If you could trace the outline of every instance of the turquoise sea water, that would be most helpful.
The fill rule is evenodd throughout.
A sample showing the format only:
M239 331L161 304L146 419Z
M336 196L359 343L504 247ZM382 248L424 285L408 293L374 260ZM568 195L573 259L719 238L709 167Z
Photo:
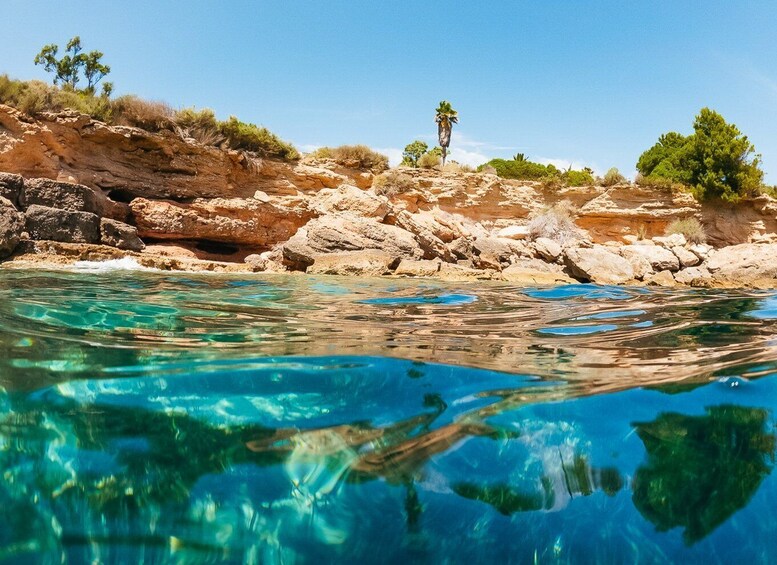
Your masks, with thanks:
M775 475L777 386L777 296L773 292L661 290L583 285L531 289L507 285L278 276L226 277L120 271L63 273L0 270L0 560L11 562L188 562L379 563L385 562L530 563L769 563L777 561L777 479Z

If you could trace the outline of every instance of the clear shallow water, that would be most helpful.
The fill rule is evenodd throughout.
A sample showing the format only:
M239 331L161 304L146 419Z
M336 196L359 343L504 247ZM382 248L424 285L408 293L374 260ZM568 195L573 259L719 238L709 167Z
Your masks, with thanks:
M587 563L776 561L777 479L773 476L777 395L777 296L769 292L654 290L577 285L547 289L498 285L279 276L238 278L115 271L111 273L0 272L0 505L0 557L15 561L232 562L413 561Z

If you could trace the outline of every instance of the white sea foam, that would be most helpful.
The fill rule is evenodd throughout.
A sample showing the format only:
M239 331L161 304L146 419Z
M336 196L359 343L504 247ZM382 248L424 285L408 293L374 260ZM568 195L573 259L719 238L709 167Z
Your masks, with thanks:
M157 271L157 269L146 267L138 263L136 259L131 257L125 257L118 259L112 259L104 261L77 261L72 265L72 269L79 272L101 273L120 270L141 271Z

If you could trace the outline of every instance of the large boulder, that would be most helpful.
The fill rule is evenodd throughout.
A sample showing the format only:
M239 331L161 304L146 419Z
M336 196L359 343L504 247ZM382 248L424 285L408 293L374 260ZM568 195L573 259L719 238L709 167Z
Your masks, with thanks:
M316 257L323 254L365 250L379 250L395 257L418 259L423 256L423 251L412 234L396 226L383 224L373 219L341 215L327 215L310 221L282 245L283 258L291 267L302 270L315 263Z
M664 247L656 245L628 245L622 247L620 250L621 255L628 260L634 257L642 257L648 262L654 271L664 271L662 270L677 271L680 267L680 262L677 256L670 250Z
M100 224L101 244L132 251L139 251L143 250L145 246L141 239L137 236L137 229L133 226L114 220L106 218L102 218Z
M394 274L398 276L413 277L436 277L440 271L442 266L442 262L438 260L415 260L403 259L397 267Z
M774 288L777 284L777 244L739 244L741 245L730 246L710 254L708 259L703 266L711 273L712 280L716 285L732 287L736 286L762 288Z
M604 284L621 284L634 279L634 271L628 260L601 246L596 245L590 248L570 248L566 250L565 262L570 272L574 277L587 281Z
M364 217L376 218L382 220L388 212L389 208L388 198L358 188L347 184L344 184L335 189L324 189L315 194L310 202L310 208L322 215L342 213L346 213Z
M9 199L0 196L0 258L6 257L12 253L18 244L25 227L25 222L24 215L16 209Z
M696 254L689 250L684 247L678 246L674 246L671 251L675 254L679 261L682 268L686 268L695 266L699 264L701 260Z
M313 264L307 270L307 274L320 274L354 276L378 276L390 274L400 261L399 257L378 250L362 250L346 252L317 255Z
M555 261L562 255L562 248L558 243L551 239L543 237L538 237L533 243L534 252L538 257L551 262Z
M23 189L24 184L24 180L22 176L16 174L6 173L0 173L0 197L7 199L9 201L15 206L19 206L19 197Z
M129 203L140 237L161 240L203 240L242 245L262 246L269 247L288 239L314 215L298 197L277 197L270 203L252 198L208 199L197 199L187 203L137 198Z
M481 268L488 268L499 270L517 261L520 257L524 256L529 257L531 253L526 244L512 239L500 237L479 237L472 243L475 256L474 261Z
M26 180L20 198L20 204L26 211L32 204L76 212L86 212L103 215L106 208L107 197L93 189L83 185L42 178Z
M446 244L444 240L439 237L440 229L435 229L435 221L428 215L418 214L412 214L405 210L401 210L393 219L394 225L415 235L417 241L423 251L425 259L430 259L439 258L449 262L455 261L456 256ZM447 241L452 241L453 233L450 238L446 237ZM448 235L447 230L444 234Z
M25 213L26 223L26 229L32 240L50 240L69 243L98 243L100 239L100 217L90 212L71 211L33 204L27 208Z

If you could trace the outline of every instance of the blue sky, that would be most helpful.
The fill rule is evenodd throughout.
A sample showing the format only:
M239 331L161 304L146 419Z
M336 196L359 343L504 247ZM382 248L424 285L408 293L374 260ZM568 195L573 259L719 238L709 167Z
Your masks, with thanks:
M523 151L530 159L590 165L599 171L615 166L632 175L638 155L666 131L690 132L694 114L707 105L740 127L762 154L768 182L777 183L777 3L773 1L598 1L548 0L501 2L266 2L64 1L4 0L3 38L0 42L0 71L17 78L48 78L31 60L44 43L65 44L72 35L80 35L85 48L103 50L117 94L132 93L178 106L211 107L223 118L231 114L267 127L303 148L361 142L396 156L414 138L435 142L434 109L441 98L450 100L461 116L451 145L452 159L473 164Z

